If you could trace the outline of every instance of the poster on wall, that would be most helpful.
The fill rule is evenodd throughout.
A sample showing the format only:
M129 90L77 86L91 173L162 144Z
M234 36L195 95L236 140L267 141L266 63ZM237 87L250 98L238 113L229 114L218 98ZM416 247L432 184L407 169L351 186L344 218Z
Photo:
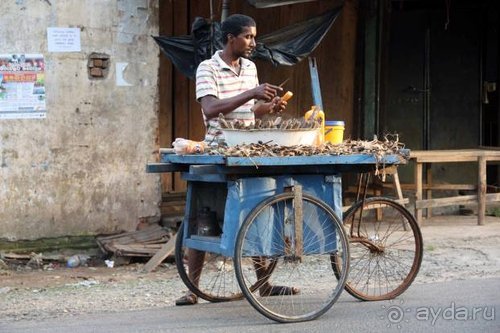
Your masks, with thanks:
M16 119L39 118L46 118L46 113L44 71L45 66L44 59L42 54L0 54L0 119Z

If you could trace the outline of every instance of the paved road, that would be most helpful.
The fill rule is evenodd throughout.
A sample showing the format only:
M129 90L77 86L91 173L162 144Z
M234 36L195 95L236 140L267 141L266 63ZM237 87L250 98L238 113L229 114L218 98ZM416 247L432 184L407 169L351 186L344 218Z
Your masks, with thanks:
M0 323L0 332L18 333L23 332L52 333L72 333L95 332L117 333L190 332L285 332L425 332L500 332L500 278L414 285L396 300L380 302L358 302L345 292L331 310L315 321L293 324L278 324L268 320L257 312L245 301L217 304L202 303L193 307L169 307L144 311L123 312L110 314L84 315L60 318L37 322L33 321Z

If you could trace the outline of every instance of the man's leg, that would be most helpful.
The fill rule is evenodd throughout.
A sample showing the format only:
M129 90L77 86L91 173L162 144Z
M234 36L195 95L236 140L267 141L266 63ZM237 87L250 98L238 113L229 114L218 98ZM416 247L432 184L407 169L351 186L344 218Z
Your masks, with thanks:
M205 252L193 249L187 249L188 265L188 276L195 286L198 286L201 273L203 268L203 264L205 256Z
M268 270L268 260L262 257L252 257L256 274L258 281L265 279L267 281L259 288L259 292L261 296L269 296L290 295L294 295L299 293L299 289L294 287L280 286L274 286L269 283L270 273Z
M188 276L191 282L196 286L198 286L203 266L205 256L205 252L193 249L187 249L186 253L187 257L187 264ZM197 296L189 290L185 295L180 298L176 300L176 305L192 305L197 303Z

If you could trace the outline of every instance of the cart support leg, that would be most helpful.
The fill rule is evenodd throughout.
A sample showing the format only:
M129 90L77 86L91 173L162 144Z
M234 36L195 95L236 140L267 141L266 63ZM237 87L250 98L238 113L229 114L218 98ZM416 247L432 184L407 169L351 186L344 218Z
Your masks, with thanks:
M300 261L303 254L303 212L302 189L302 185L294 185L294 223L295 245L295 255Z

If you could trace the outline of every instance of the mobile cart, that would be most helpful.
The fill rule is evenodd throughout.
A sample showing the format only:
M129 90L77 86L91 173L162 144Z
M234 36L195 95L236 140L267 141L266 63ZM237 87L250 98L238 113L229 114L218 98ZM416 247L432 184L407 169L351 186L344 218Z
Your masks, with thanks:
M184 220L178 232L175 254L179 274L188 288L199 296L209 301L216 302L246 298L252 306L266 317L279 322L297 322L315 319L331 308L345 288L354 296L364 300L392 298L400 294L411 284L420 266L422 247L421 234L415 221L403 206L384 198L361 199L345 213L347 232L342 225L342 172L367 173L382 165L395 165L406 162L400 155L386 155L378 160L374 155L361 154L276 157L228 157L220 155L177 155L161 150L161 162L148 164L148 172L180 172L188 185ZM188 259L187 253L191 258L198 256L203 263L201 270L188 272L186 263ZM298 287L299 293L295 294L285 286ZM352 278L348 277L349 268L356 274ZM356 251L350 256L349 243Z

